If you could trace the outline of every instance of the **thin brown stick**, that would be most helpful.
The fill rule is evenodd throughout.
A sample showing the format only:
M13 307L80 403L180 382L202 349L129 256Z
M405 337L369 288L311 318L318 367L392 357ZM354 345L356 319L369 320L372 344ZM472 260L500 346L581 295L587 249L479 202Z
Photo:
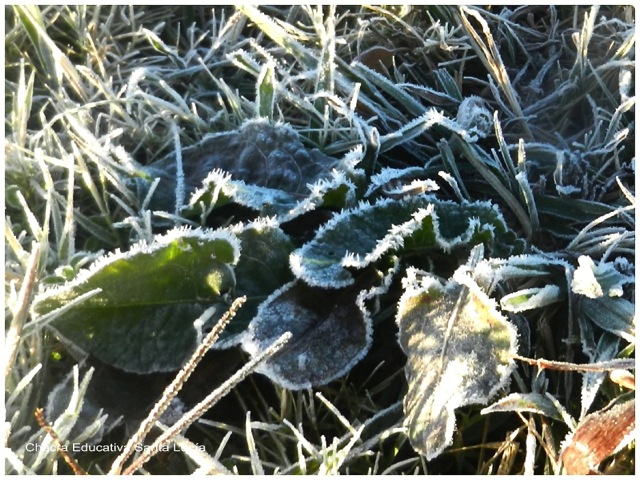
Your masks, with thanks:
M43 408L36 408L34 415L39 425L47 434L51 436L58 452L64 460L71 468L76 475L87 475L87 473L67 452L55 431L53 429L45 420Z
M216 403L257 368L261 363L275 354L291 337L291 333L287 332L282 335L270 346L246 364L219 387L212 392L188 412L183 415L181 419L168 429L159 437L155 441L149 448L145 448L143 452L123 473L125 475L130 475L140 468L177 434L191 425Z
M600 372L621 369L635 369L635 359L616 359L604 362L598 362L590 364L577 364L566 362L546 360L547 359L535 359L513 355L514 359L536 366L540 369L547 369L565 371L588 372Z
M165 389L160 399L154 406L133 436L128 441L123 451L112 464L109 474L119 474L125 462L135 450L136 446L142 443L144 439L151 429L156 421L168 407L171 401L180 391L187 380L210 348L216 341L226 326L246 300L246 295L235 299L231 306L196 349L190 358L171 383Z

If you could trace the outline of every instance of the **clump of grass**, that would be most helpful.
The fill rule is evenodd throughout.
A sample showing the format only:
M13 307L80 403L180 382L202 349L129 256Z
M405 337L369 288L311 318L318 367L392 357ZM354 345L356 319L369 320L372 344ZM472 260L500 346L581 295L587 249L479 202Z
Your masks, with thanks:
M568 291L568 300L518 315L531 337L530 356L580 363L596 361L609 340L613 357L633 355L635 344L584 324L573 316L580 303L571 292L571 278L579 256L614 262L619 273L633 277L635 251L634 194L634 25L631 7L341 7L231 7L17 6L6 10L5 60L7 103L5 154L5 297L6 301L5 376L8 473L66 474L70 468L56 451L29 452L28 445L51 444L34 417L34 410L45 405L52 388L71 372L75 374L71 398L62 416L47 419L61 442L85 442L102 434L121 446L134 437L122 425L107 433L108 419L99 411L80 432L76 426L93 373L74 367L84 356L46 325L52 318L32 318L33 297L45 286L66 281L103 254L161 234L168 224L198 224L180 214L185 199L177 195L175 212L158 212L149 206L155 190L141 196L138 184L151 180L146 166L198 145L207 135L236 129L247 119L262 117L291 124L309 147L339 158L360 146L367 181L383 168L421 168L427 177L440 180L443 196L457 200L493 200L530 253L550 259L544 278ZM242 474L372 474L441 473L472 474L561 473L560 445L573 420L584 418L584 393L594 396L587 409L598 410L629 395L603 376L589 379L596 387L585 391L576 372L563 373L522 364L514 374L512 392L550 396L563 419L539 413L542 409L514 414L505 422L472 406L460 410L452 447L430 462L412 449L402 418L404 356L395 341L394 307L402 291L391 288L373 319L376 328L371 351L348 375L325 386L295 392L281 388L256 375L233 387L234 407L219 406L181 435L167 426L163 434L181 447L183 454L167 454L145 467L152 473L228 472ZM432 106L479 134L475 142L439 127L426 128L417 120ZM121 469L115 455L77 455L82 468L92 474ZM633 445L619 451L599 468L606 473L633 473ZM493 118L462 118L462 104L472 95L480 98ZM534 275L509 282L514 290L540 286ZM203 399L213 388L207 385L196 393ZM622 297L633 299L626 284Z

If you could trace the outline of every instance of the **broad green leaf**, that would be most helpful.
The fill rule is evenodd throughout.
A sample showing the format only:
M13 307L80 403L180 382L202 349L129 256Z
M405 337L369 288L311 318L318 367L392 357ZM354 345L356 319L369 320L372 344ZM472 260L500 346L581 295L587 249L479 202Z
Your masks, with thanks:
M338 288L352 284L355 279L349 268L363 268L391 252L419 249L432 249L443 252L484 242L490 250L494 248L495 237L508 234L503 218L494 206L487 202L459 203L438 200L432 197L421 195L400 200L382 199L373 204L361 203L357 208L346 210L335 216L319 229L314 239L293 253L289 259L293 273L310 285L326 288Z
M50 325L80 348L104 362L127 371L142 373L173 370L179 368L195 346L198 333L193 323L206 307L232 288L236 284L232 267L239 259L239 243L234 235L225 231L208 232L200 229L177 228L157 237L150 243L139 243L126 252L116 252L98 259L90 268L80 271L73 281L40 293L35 299L32 312L36 318L50 313L55 317ZM100 292L60 315L55 316L56 310L95 289Z
M514 367L512 355L516 353L517 331L498 310L496 303L485 294L465 271L467 267L460 267L446 284L424 273L410 267L403 282L404 292L399 302L396 320L399 327L399 342L407 357L405 373L409 387L404 400L405 423L412 446L428 459L436 458L452 441L455 424L455 410L462 406L487 402L505 385Z
M364 304L367 285L354 285L338 291L311 287L300 281L295 281L285 285L268 298L259 308L257 316L251 323L243 339L242 345L245 351L254 356L269 346L275 338L288 331L293 334L292 340L274 357L258 368L259 372L269 377L272 381L289 389L297 390L325 384L346 374L368 351L371 341L371 320Z
M246 296L247 300L224 331L214 348L225 348L239 341L238 334L245 331L250 322L256 315L259 305L270 295L284 284L289 282L294 278L288 267L288 258L293 246L289 238L278 226L273 220L259 220L246 225L231 226L231 231L236 234L241 244L242 254L235 268L236 279L235 296ZM222 308L221 314L227 310Z

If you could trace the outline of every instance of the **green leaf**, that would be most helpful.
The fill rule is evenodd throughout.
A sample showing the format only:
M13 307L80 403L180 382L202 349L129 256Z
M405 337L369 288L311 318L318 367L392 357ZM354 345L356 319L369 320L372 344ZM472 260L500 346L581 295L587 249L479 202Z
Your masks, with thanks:
M379 260L383 255L400 250L431 249L447 252L457 248L484 242L491 250L494 246L494 238L508 233L504 220L498 211L489 202L459 203L437 200L432 197L420 195L400 200L382 199L373 204L361 203L357 208L346 210L335 216L319 229L314 239L293 253L290 258L291 268L295 275L311 285L326 288L338 288L352 284L354 280L351 268L359 269Z
M516 353L516 330L498 310L496 303L485 294L465 271L468 267L462 266L455 272L453 277L445 284L423 272L409 267L403 285L405 290L399 302L396 320L399 327L399 342L408 359L405 368L408 390L404 400L405 423L412 446L429 460L438 456L452 441L455 424L455 409L471 404L486 403L505 385L514 367L512 355Z
M579 305L579 315L586 317L593 323L604 330L614 334L632 343L635 343L635 308L634 304L627 300L622 298L603 297L595 299L582 298Z
M199 229L176 228L161 236L157 236L151 244L141 242L126 252L116 252L98 259L91 267L80 272L74 280L61 286L46 290L36 297L32 311L35 317L51 314L54 318L50 325L80 348L104 362L127 371L142 373L174 370L180 367L195 346L198 333L193 323L206 308L234 286L235 280L231 264L238 262L240 245L234 235L226 231L209 232ZM100 292L56 317L56 310L95 289Z
M239 341L238 334L243 333L256 314L259 306L270 295L284 284L289 282L294 278L288 267L288 257L294 247L289 238L273 220L259 220L246 225L240 225L231 228L241 242L242 254L235 269L236 278L235 297L246 296L247 300L221 335L214 348L225 348Z
M507 311L516 313L532 309L543 307L563 300L563 296L560 288L555 285L547 285L544 287L537 287L525 289L506 295L500 299L500 304L502 309Z
M45 75L51 83L52 89L56 91L60 88L63 78L67 80L70 88L86 103L90 102L88 96L82 84L80 75L74 64L71 61L61 50L56 42L48 35L42 14L38 6L31 5L18 6L14 6L21 22L34 45L40 58L42 70Z
M480 413L485 414L500 412L530 412L540 414L558 420L563 420L562 414L558 410L555 404L546 396L539 393L515 393L504 397L488 407L484 408Z
M14 5L14 9L18 15L23 26L35 48L40 61L42 70L52 83L52 88L57 89L62 75L60 65L57 64L51 49L47 48L47 44L41 36L46 35L46 30L40 9L36 6L22 5Z
M256 84L256 104L258 116L273 119L274 108L275 104L276 94L275 66L273 62L269 62L264 65L261 71Z

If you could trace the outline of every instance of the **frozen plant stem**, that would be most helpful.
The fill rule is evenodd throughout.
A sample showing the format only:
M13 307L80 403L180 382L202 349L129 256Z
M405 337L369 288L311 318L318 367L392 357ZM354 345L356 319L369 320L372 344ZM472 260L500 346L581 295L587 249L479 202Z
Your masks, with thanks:
M167 430L126 469L123 474L128 475L132 474L140 468L166 444L177 434L191 425L216 403L257 368L262 363L268 359L284 346L284 345L292 336L290 332L287 332L282 335L270 346L250 361L241 369L234 374L222 385L212 392L204 399L183 416L180 420Z
M513 355L514 359L536 366L540 369L547 369L565 371L592 372L599 372L622 369L635 369L635 359L614 359L609 361L586 364L577 364L566 362L548 360L540 358L536 359L529 358L518 355Z

